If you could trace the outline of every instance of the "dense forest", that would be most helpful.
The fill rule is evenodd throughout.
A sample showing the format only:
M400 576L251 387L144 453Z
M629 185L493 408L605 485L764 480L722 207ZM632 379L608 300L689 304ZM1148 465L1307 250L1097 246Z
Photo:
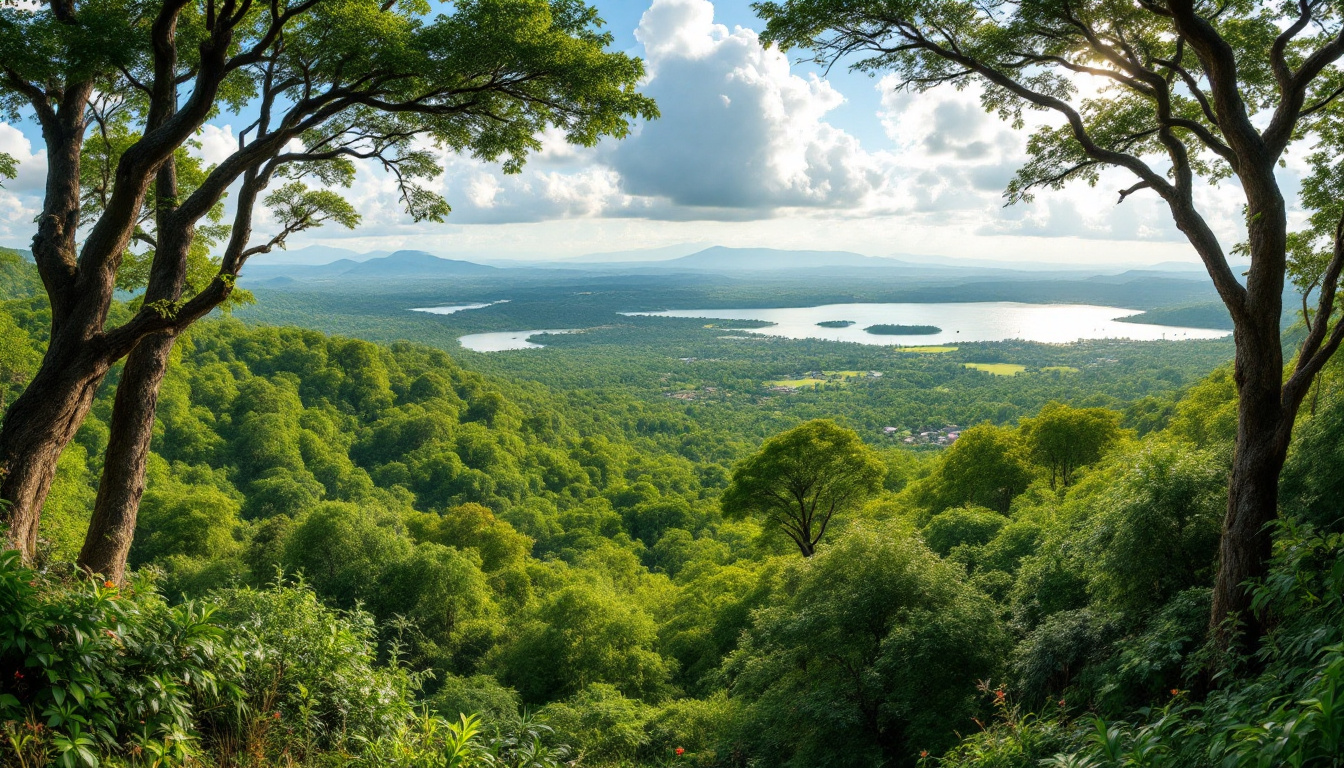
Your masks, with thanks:
M1338 2L763 0L749 4L761 30L713 24L713 5L654 2L633 38L643 49L606 30L599 8L581 0L56 0L0 3L0 126L28 150L0 153L7 238L31 250L0 249L0 767L214 768L1344 768L1344 16ZM450 213L450 195L493 207L501 185L464 191L445 181L450 166L520 174L530 158L595 170L619 203L501 212L507 226L583 218L638 224L788 222L781 232L872 216L862 228L888 249L891 221L922 241L1035 236L1033 217L993 218L989 209L946 207L931 187L999 186L1007 203L1121 179L1122 218L1062 207L1055 218L1115 218L1117 228L1041 229L1075 238L1081 260L1097 235L1112 245L1179 240L1204 269L1052 274L885 264L846 252L813 252L797 270L518 269L516 271L402 251L404 259L297 271L243 269L321 225L368 234L429 230ZM695 114L688 141L720 144L749 162L716 177L674 156L672 172L717 189L643 193L608 149L634 147L648 157L666 146L643 144L666 126L660 48L702 47L675 33L667 46L652 44L673 16L696 16L710 45L729 40L791 78L819 108L716 95L713 110L775 112L788 151L758 156L740 121L725 135ZM814 307L830 302L1094 302L1161 326L1143 341L953 342L959 329L920 347L770 338L766 323L713 318L716 309ZM851 155L837 151L855 137L820 120L838 107L827 78L837 66L911 99L948 87L978 94L979 105L1022 140L1003 133L962 150L936 115L927 141L899 149L915 154L977 155L994 144L1002 163L901 166L895 153ZM473 353L464 334L550 328L543 349ZM887 164L891 175L835 198L842 167ZM724 188L770 168L779 187L757 197ZM1092 327L1036 337L1065 341L1110 333L1105 306ZM796 142L792 122L807 116L829 146ZM884 129L918 113L882 101ZM724 248L681 258L723 267ZM698 319L628 314L680 307ZM732 263L774 264L770 252Z
M1327 380L1304 419L1288 469L1274 571L1256 598L1279 618L1252 656L1210 660L1208 604L1235 424L1235 391L1226 367L1203 376L1156 356L1150 380L1113 371L1087 373L1101 403L1048 401L1068 375L995 377L931 355L889 355L887 379L962 388L961 412L978 415L949 449L909 449L872 428L878 416L844 406L866 399L873 414L900 415L904 388L835 388L777 399L686 403L628 386L597 387L551 374L562 351L513 359L542 373L507 377L468 370L442 350L410 343L380 344L222 318L197 327L179 344L161 397L127 584L83 582L68 570L83 537L107 434L108 397L102 396L63 459L43 517L39 571L7 557L0 580L6 640L0 714L14 765L109 763L456 765L447 754L479 754L509 765L916 765L1216 765L1328 764L1339 757L1343 549L1338 505L1344 399ZM0 369L7 401L22 387L39 359L47 314L32 267L13 253L3 255ZM799 451L818 472L865 466L828 492L833 515L811 528L812 557L800 555L791 512L760 501ZM977 412L975 399L1019 403L999 424Z

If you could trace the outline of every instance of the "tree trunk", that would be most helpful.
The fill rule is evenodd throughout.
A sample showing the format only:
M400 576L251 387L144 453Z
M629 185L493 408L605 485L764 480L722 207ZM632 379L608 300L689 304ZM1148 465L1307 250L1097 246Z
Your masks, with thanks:
M32 562L36 554L41 509L53 480L60 455L75 435L88 412L98 388L109 368L107 361L92 356L78 344L55 339L52 343L39 370L23 393L10 407L0 428L0 498L8 503L0 506L0 523L8 527L4 534L4 546L19 550L25 562Z
M1236 368L1239 397L1238 429L1228 502L1220 544L1219 568L1213 594L1211 629L1226 645L1231 638L1223 624L1230 616L1237 620L1243 633L1242 648L1249 648L1263 633L1262 620L1251 611L1251 593L1246 583L1266 576L1271 551L1272 533L1268 526L1278 515L1278 491L1279 475L1285 461L1295 408L1285 408L1281 402L1282 360L1275 327L1273 349L1239 341Z
M111 420L103 471L90 524L78 561L81 569L116 582L123 581L129 551L134 538L139 504L145 487L145 470L152 439L158 395L176 337L168 334L156 334L142 340L128 356L116 394Z

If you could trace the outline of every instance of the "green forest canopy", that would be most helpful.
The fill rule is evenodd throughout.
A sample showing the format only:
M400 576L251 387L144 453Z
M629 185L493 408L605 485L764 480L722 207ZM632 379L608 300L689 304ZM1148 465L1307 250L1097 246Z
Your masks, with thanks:
M1173 398L1138 397L1126 412L1051 403L1020 425L975 425L944 451L901 450L866 426L862 435L880 461L881 488L864 504L840 509L812 559L765 521L725 516L720 497L764 430L780 429L860 396L856 390L808 395L772 416L765 403L685 406L623 388L595 389L473 373L444 352L416 344L377 345L307 330L214 321L192 332L165 384L132 564L141 574L127 592L61 579L59 567L79 547L105 430L105 398L62 460L43 526L44 576L0 565L0 597L27 615L58 623L80 604L93 668L0 653L5 678L20 681L0 704L10 737L71 686L128 702L151 669L178 681L147 718L115 707L96 718L94 750L114 759L135 743L166 744L173 727L201 736L180 749L214 761L346 754L354 762L400 753L440 754L452 736L405 730L419 701L450 722L466 711L486 717L475 744L496 749L533 725L514 721L525 707L555 730L535 732L548 749L566 742L590 764L685 762L726 766L743 757L775 766L914 764L921 753L944 754L948 765L1030 765L1059 751L1090 750L1089 713L1123 719L1117 739L1155 738L1136 709L1155 703L1191 723L1203 716L1180 692L1196 684L1233 427L1234 388L1222 369ZM1285 618L1262 668L1230 666L1236 679L1205 705L1257 723L1308 694L1338 666L1338 602L1304 601L1299 589L1319 595L1330 557L1340 558L1338 495L1322 484L1340 475L1336 451L1299 450L1285 475L1286 509L1293 512L1277 583L1264 595ZM42 343L43 309L18 259L1 264L7 293L0 320L12 324L0 362L18 388ZM1269 748L1322 755L1330 716L1306 708L1315 730L1245 734L1219 748L1236 755ZM1299 441L1337 446L1344 402L1329 386ZM59 719L24 754L58 754L77 720ZM220 717L202 680L226 681L244 716ZM6 637L34 637L42 623L5 627ZM925 371L930 380L961 375L955 363ZM62 719L103 710L88 697ZM984 383L1011 394L1009 380Z

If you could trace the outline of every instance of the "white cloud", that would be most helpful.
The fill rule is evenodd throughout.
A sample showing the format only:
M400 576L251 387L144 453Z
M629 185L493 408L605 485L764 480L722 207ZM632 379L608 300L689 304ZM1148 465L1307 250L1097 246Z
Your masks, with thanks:
M645 48L652 77L642 90L657 100L663 117L642 126L638 134L610 148L605 157L620 174L624 189L631 194L659 201L646 215L686 218L688 211L666 211L665 206L699 209L691 214L703 218L740 218L748 210L761 217L780 207L850 207L860 205L883 186L885 158L864 151L856 138L826 122L825 116L843 102L843 96L822 78L793 75L786 57L777 50L765 50L754 31L738 27L732 31L713 21L713 5L707 0L656 0L642 18L636 36Z
M0 153L8 154L18 162L17 176L13 179L0 179L0 243L26 249L32 236L34 219L41 210L41 197L45 183L46 157L45 149L34 150L31 142L15 127L6 123L0 123Z

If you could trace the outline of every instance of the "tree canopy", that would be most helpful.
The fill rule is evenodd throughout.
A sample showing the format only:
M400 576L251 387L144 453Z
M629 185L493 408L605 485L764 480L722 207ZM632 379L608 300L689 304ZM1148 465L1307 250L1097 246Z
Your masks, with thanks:
M805 49L821 66L846 65L859 71L893 73L897 88L922 92L944 85L979 87L983 107L1021 129L1030 112L1042 113L1026 143L1027 158L1004 190L1008 203L1029 202L1037 191L1081 182L1096 186L1105 169L1118 169L1129 177L1118 202L1138 193L1156 193L1204 265L1235 326L1238 429L1211 624L1219 628L1229 616L1257 623L1245 584L1264 575L1271 555L1269 524L1278 516L1278 477L1288 452L1298 410L1313 381L1344 340L1336 299L1344 266L1344 208L1338 204L1344 117L1344 13L1329 1L1216 3L1205 0L1146 0L1122 4L1106 0L1018 0L984 3L967 0L767 0L753 5L768 24L762 39L788 49ZM1219 240L1199 192L1233 177L1245 202L1244 241L1230 247ZM1311 168L1299 193L1309 219L1301 229L1291 222L1278 167L1290 150L1303 151ZM1281 331L1284 288L1290 279L1302 294L1303 333L1286 376ZM1250 268L1239 276L1228 259L1233 253L1250 257Z
M767 439L758 452L735 467L731 481L722 498L723 509L730 516L754 514L764 517L793 541L805 557L813 555L835 514L852 509L880 489L886 468L874 451L863 444L857 434L828 420L814 420Z

